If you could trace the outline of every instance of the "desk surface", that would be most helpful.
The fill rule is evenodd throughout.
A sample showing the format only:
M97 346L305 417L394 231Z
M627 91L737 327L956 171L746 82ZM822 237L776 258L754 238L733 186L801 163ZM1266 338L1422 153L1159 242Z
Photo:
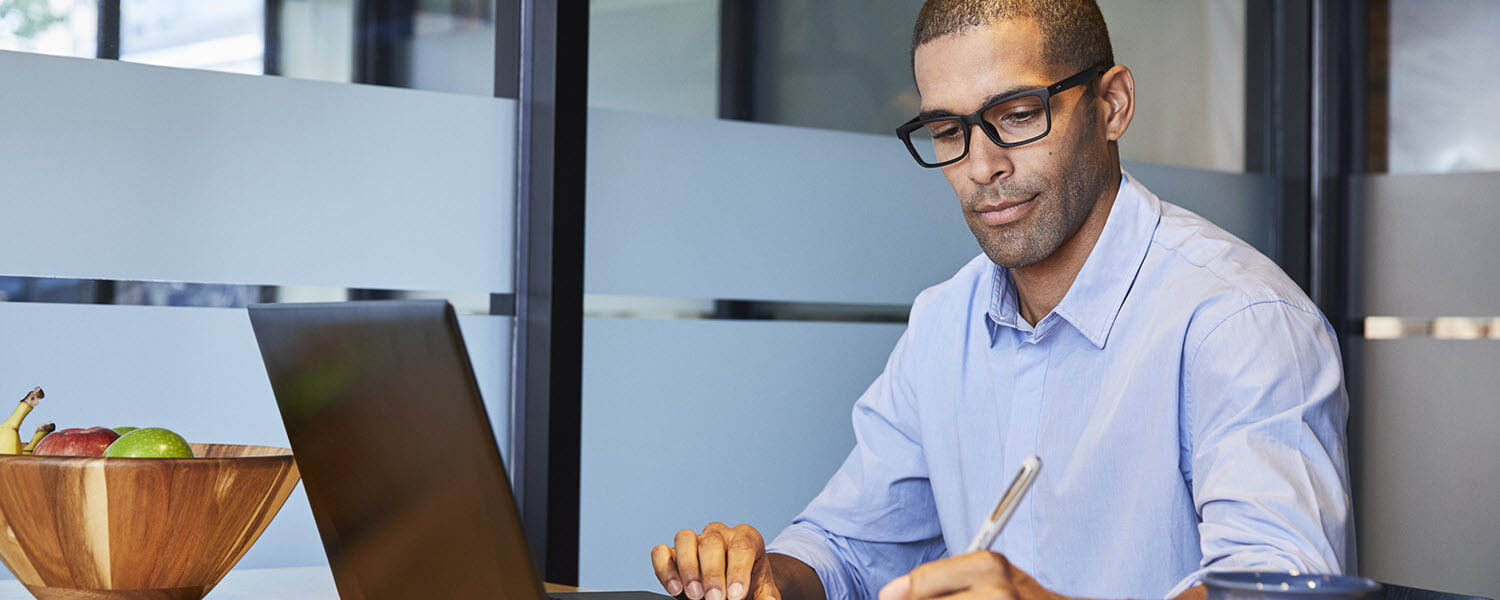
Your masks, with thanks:
M233 569L208 596L207 600L264 600L269 598L295 600L337 600L338 596L331 572L327 567L300 567L294 568L260 569ZM0 600L32 600L33 596L17 580L0 581ZM577 588L546 583L547 592L558 592L577 591Z

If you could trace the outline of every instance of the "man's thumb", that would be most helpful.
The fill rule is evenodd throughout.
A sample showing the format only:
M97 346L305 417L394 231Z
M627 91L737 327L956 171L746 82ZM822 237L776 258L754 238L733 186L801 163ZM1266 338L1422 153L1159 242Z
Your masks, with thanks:
M753 600L781 600L781 594L777 586L771 569L769 557L763 556L753 566L752 580L754 584Z
M878 595L878 600L905 600L909 595L911 587L911 581L909 575L903 575L889 583L881 589Z

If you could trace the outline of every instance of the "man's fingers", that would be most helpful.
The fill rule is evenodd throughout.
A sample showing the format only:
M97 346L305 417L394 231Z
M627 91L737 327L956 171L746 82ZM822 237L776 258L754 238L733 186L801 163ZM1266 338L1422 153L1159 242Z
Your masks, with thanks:
M761 558L755 562L752 570L751 579L753 583L751 587L753 596L752 600L781 600L781 593L776 585L774 576L771 569L769 557L762 553Z
M711 533L716 533L723 536L727 539L730 535L730 528L722 522L712 522L707 524L701 534L705 536Z
M763 552L765 546L764 541L759 531L747 524L741 524L728 531L732 534L728 537L744 537L754 545L758 552Z
M758 531L745 524L732 529L720 522L711 522L699 534L689 530L678 531L674 541L675 548L662 547L653 549L653 565L665 589L674 595L682 594L687 600L746 600L755 586L752 582L752 567L758 557L764 557L764 541Z
M979 551L921 565L906 576L909 580L909 590L905 600L925 600L960 593L972 588L999 587L1009 591L1011 583L1006 579L1005 559L998 554L986 551Z
M696 532L684 529L678 532L675 538L675 559L683 588L689 600L701 600L704 595L704 587L701 579L699 557L699 538Z
M704 591L704 600L725 600L726 585L725 580L727 547L725 537L714 530L702 536L699 540L698 549L699 569Z
M764 558L764 549L760 542L760 536L751 529L747 534L736 527L735 536L729 540L725 579L727 586L726 590L728 600L743 600L749 592L753 568L757 560Z
M1013 588L1006 586L985 585L987 586L972 587L957 593L946 596L943 600L1017 600Z
M665 545L657 545L652 549L651 556L654 570L663 587L669 595L676 596L682 592L683 588L673 555L673 550Z

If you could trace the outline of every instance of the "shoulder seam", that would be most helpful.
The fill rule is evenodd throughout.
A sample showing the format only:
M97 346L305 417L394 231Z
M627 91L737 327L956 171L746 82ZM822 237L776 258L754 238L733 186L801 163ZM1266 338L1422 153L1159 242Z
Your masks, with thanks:
M1255 304L1274 302L1281 302L1302 312L1311 314L1314 310L1294 302L1270 289L1266 290L1276 294L1271 297L1262 296L1258 298L1248 290L1244 284L1233 281L1224 277L1212 266L1195 262L1182 253L1178 248L1166 245L1153 238L1151 244L1160 248L1174 257L1193 267L1201 269L1245 298L1247 303L1245 308Z
M1195 365L1202 347L1215 332L1230 319L1255 307L1270 304L1280 304L1297 311L1312 316L1321 316L1311 311L1281 299L1269 299L1251 302L1227 314L1212 326L1199 340L1184 362L1185 373L1183 378L1184 384L1183 395L1184 411L1188 420L1189 431L1196 431L1196 426L1193 400ZM1195 441L1190 434L1186 442L1189 457L1195 452ZM1191 473L1191 465L1188 472Z
M1282 304L1292 309L1305 314L1315 316L1314 312L1303 307L1298 306L1284 299L1277 298L1253 301L1227 314L1212 326L1198 341L1185 365L1190 369L1189 376L1191 376L1191 369L1197 358L1203 344L1225 323L1230 319L1254 307L1269 304Z

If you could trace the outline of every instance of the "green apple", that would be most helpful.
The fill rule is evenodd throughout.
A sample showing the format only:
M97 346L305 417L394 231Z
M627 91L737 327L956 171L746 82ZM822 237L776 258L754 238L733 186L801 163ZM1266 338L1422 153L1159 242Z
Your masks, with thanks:
M123 436L125 434L135 430L140 429L138 427L128 426L118 427L112 428L116 433Z
M103 457L126 458L190 458L194 456L190 446L183 437L167 429L154 427L148 427L133 430L123 435L105 449Z

